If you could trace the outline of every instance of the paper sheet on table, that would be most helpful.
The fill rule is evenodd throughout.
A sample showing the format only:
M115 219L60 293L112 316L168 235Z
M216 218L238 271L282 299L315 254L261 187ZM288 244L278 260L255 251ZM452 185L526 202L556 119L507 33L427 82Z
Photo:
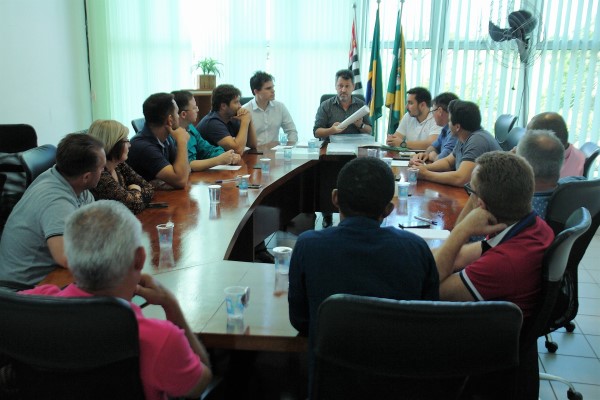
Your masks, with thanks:
M407 167L409 164L409 160L392 160L392 166L403 167Z
M229 170L233 171L238 170L242 167L239 165L216 165L218 166L211 167L210 170Z
M425 228L407 228L403 230L416 234L416 235L424 239L437 239L444 240L448 238L450 231L448 230L431 229Z
M295 145L296 148L308 148L308 141L297 141Z
M336 143L330 142L327 147L326 154L344 154L357 155L357 145L350 143Z
M364 117L366 115L370 112L369 108L365 105L339 124L338 127L342 129L346 129L349 125L353 123L357 120Z

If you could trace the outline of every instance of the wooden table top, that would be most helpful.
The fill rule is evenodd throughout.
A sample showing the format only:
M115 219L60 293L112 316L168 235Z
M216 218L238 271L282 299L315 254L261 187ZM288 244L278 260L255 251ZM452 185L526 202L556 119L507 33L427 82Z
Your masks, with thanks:
M269 213L273 203L282 202L291 203L280 192L293 190L292 195L297 196L296 190L306 189L308 196L316 196L309 188L297 188L298 184L310 186L311 179L303 180L304 176L313 176L319 166L337 157L309 155L300 148L291 163L284 162L282 153L271 151L272 144L259 149L265 154L245 154L240 169L235 171L208 171L192 173L185 190L156 191L154 202L168 202L168 208L146 209L138 215L145 233L144 245L148 255L144 271L151 274L175 294L193 331L198 333L206 346L235 349L285 351L302 351L306 349L306 339L297 337L297 331L289 324L287 296L274 295L275 276L273 264L232 261L241 254L236 248L241 243L254 240L248 247L251 251L255 243L263 237L249 239L248 232L259 232L263 225L269 226ZM384 222L383 226L415 225L421 221L414 219L416 215L432 219L439 223L432 229L452 229L467 199L464 189L419 181L414 194L404 203L394 196L395 209ZM250 303L245 313L243 326L228 324L224 303L224 288L233 285L249 286L251 290ZM216 181L250 173L250 183L263 185L259 190L249 190L247 196L240 196L235 183L222 183L221 202L217 207L209 203L208 186ZM160 254L156 225L170 221L175 223L173 253ZM63 286L73 281L71 274L66 269L57 269L40 283L51 283ZM271 172L266 176L253 167L264 157L271 158ZM143 309L146 316L165 318L160 307L150 306ZM291 204L278 204L283 210ZM431 247L437 247L437 242L430 242Z

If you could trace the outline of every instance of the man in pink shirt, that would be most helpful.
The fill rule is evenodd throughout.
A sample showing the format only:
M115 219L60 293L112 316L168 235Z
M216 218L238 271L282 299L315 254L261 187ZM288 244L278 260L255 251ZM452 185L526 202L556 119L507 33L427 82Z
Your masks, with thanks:
M68 218L64 233L64 244L68 265L76 281L62 290L55 285L45 285L20 293L64 297L112 296L130 301L135 294L145 299L148 303L161 306L164 310L167 320L145 318L137 305L130 303L138 321L140 344L140 374L146 400L166 400L167 396L174 397L199 398L212 378L209 360L205 349L188 325L174 295L148 275L141 273L146 256L141 240L142 236L141 222L122 204L115 201L101 200L79 209Z
M533 117L527 126L528 130L552 130L560 140L565 148L563 165L560 172L560 178L571 176L583 176L585 159L585 154L568 142L568 130L565 122L560 114L553 112L544 112Z

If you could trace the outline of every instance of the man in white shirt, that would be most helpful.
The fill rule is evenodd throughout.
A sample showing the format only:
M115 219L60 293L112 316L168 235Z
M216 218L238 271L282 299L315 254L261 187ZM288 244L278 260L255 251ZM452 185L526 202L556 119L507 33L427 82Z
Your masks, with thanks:
M431 93L426 89L422 87L416 87L407 91L407 111L400 122L396 132L392 135L388 135L387 144L391 146L401 147L413 149L427 149L438 137L441 131L442 127L437 125L432 112L430 111L431 103Z
M279 141L280 129L283 129L284 133L287 137L287 141L292 142L297 142L298 138L296 127L289 112L284 104L275 100L274 79L272 75L262 71L258 71L250 78L250 84L254 99L242 106L252 114L252 119L256 133L258 145Z

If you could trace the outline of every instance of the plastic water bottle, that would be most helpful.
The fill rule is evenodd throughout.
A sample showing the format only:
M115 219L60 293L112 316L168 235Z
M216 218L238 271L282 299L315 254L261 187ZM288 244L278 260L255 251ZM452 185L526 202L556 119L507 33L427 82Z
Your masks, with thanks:
M279 135L279 141L281 146L287 146L288 140L287 134L283 133Z

